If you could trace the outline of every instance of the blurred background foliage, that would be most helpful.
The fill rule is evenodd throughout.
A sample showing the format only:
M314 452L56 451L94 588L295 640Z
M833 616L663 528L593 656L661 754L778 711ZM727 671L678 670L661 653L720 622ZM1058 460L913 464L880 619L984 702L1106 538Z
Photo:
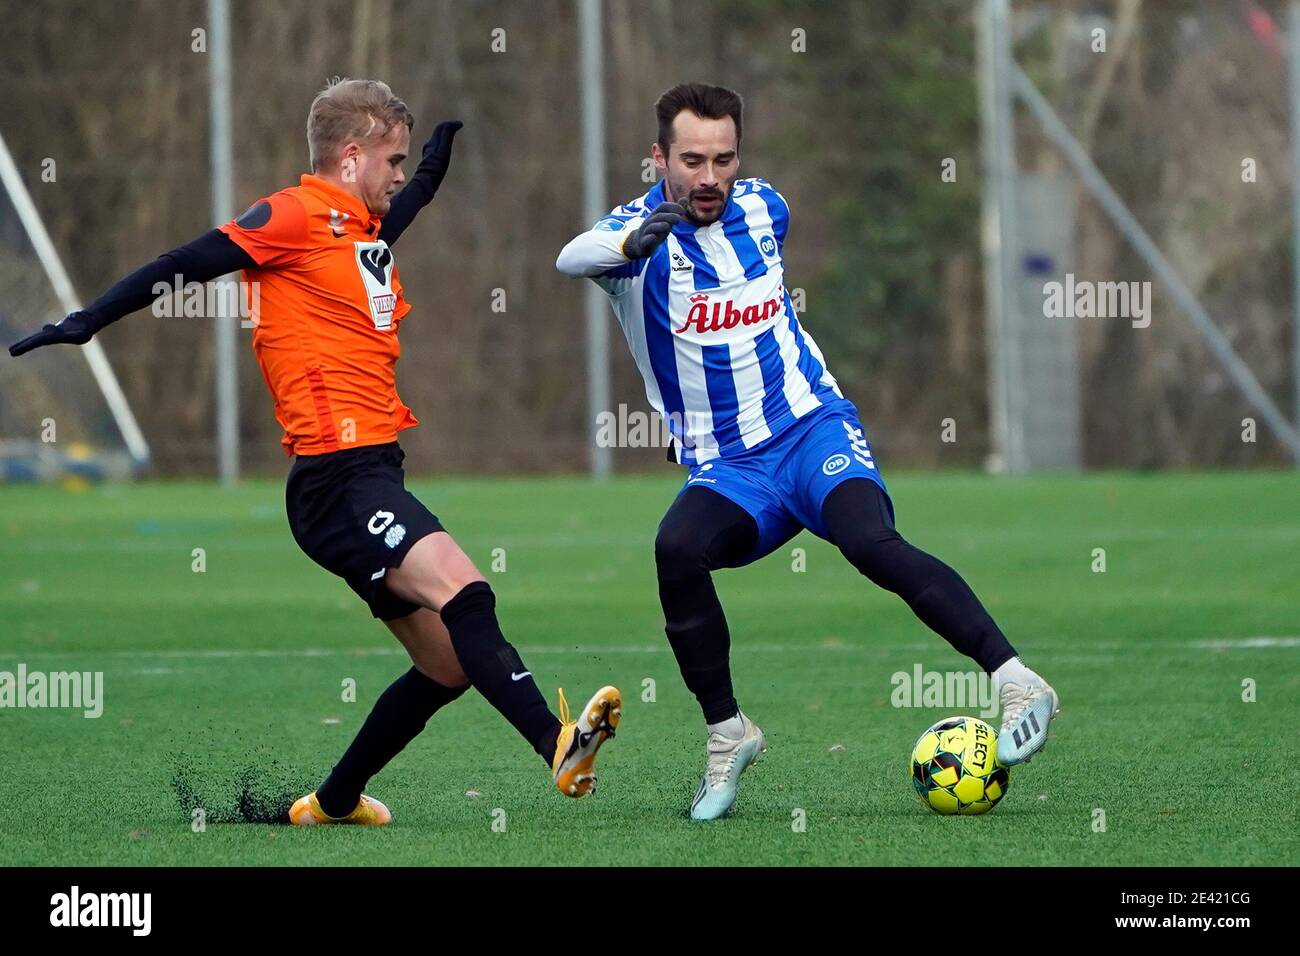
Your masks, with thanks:
M791 202L787 282L806 293L805 321L861 414L885 467L979 467L989 450L980 234L979 125L973 4L964 0L837 0L833 2L610 0L604 6L609 205L641 195L654 125L652 102L665 87L693 78L733 86L747 101L741 173L768 178ZM444 189L394 250L413 311L403 326L399 391L424 424L402 436L412 470L446 472L582 471L593 425L585 420L582 287L553 271L555 254L583 223L575 5L569 0L280 0L233 0L236 191L238 209L295 181L306 168L305 115L312 96L332 74L385 78L415 111L417 143L444 117L466 121ZM1014 2L1015 53L1279 403L1290 408L1289 144L1279 2ZM81 295L88 302L126 271L209 228L207 59L191 45L207 14L203 0L52 0L9 7L0 41L0 125ZM1263 431L1258 445L1242 445L1239 420L1251 413L1157 285L1152 328L1138 336L1122 321L1095 320L1081 329L1086 463L1093 467L1281 463L1282 449ZM211 474L215 467L211 322L138 314L101 336L164 474ZM248 473L278 473L287 468L268 394L245 340L240 367L242 454ZM1078 276L1139 282L1153 278L1088 197L1078 193ZM616 328L612 335L615 401L646 409L641 383ZM1024 170L1064 168L1022 112L1017 147ZM660 449L620 450L620 471L665 467ZM1090 29L1107 29L1107 53L1089 52ZM3 315L11 336L34 324L27 316ZM1258 161L1258 181L1242 183L1242 157ZM940 441L943 418L958 422L958 442ZM56 182L41 182L43 159L56 160ZM955 182L940 179L943 160L955 160ZM506 312L492 311L494 290L504 290Z

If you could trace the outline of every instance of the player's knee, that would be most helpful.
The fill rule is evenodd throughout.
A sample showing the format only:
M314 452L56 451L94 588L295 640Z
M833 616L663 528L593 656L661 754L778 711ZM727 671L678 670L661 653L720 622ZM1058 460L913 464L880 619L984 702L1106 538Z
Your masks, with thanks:
M858 571L878 585L892 590L891 584L900 566L906 545L894 529L865 529L861 532L847 535L837 542L842 554Z
M457 661L453 658L413 662L412 672L418 675L421 680L421 688L427 699L437 699L441 704L458 698L469 688L470 682Z
M435 611L440 611L445 605L472 585L481 582L486 585L485 579L475 571L456 572L440 572L425 568L420 571L407 570L396 574L390 571L387 582L390 590L400 598Z
M431 548L419 549L425 543L421 540L401 564L389 570L386 579L389 589L399 597L436 611L470 585L487 580L458 548L441 553Z
M707 571L706 558L706 546L692 527L684 524L666 522L660 526L655 541L655 554L656 564L660 577L675 576L698 571Z
M465 616L480 613L495 614L496 596L488 582L480 577L457 587L446 587L447 596L439 602L437 610L449 632L454 623Z

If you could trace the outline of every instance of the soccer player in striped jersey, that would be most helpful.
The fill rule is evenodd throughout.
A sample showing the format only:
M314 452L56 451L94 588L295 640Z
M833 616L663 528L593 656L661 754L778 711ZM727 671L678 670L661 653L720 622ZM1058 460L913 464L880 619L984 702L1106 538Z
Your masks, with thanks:
M202 282L239 269L259 293L252 344L284 430L283 447L294 459L285 491L289 525L298 546L319 565L345 580L406 649L414 665L381 695L351 745L318 790L300 798L289 811L293 824L387 824L392 818L385 804L361 792L367 781L402 750L436 712L472 686L510 722L549 767L556 787L568 797L581 797L595 788L594 757L619 723L622 697L612 685L598 690L574 720L561 691L559 718L550 711L530 672L498 627L493 590L434 514L405 487L398 433L419 423L395 392L399 326L409 312L391 248L421 208L431 201L446 172L459 121L439 124L409 185L403 172L414 117L386 84L368 79L331 82L313 101L306 126L312 170L295 185L260 200L239 218L145 264L87 307L11 346L14 356L52 343L83 344L104 327L151 302L175 281Z
M687 686L699 700L707 727L706 769L689 810L693 819L717 819L734 806L740 774L767 749L763 733L736 703L729 668L730 633L710 575L715 569L744 566L774 551L804 528L833 543L864 576L905 600L919 618L994 677L1004 710L998 757L1008 765L1026 761L1043 746L1058 703L1054 690L1024 664L964 580L950 567L906 542L895 528L893 506L854 405L843 395L822 353L795 313L782 266L790 213L785 199L766 180L739 177L743 101L735 92L716 86L685 84L665 92L657 103L658 136L651 153L662 178L648 193L619 207L564 247L556 263L561 273L591 278L607 293L646 386L648 401L663 417L672 436L672 457L688 469L686 482L660 524L654 548L667 635Z

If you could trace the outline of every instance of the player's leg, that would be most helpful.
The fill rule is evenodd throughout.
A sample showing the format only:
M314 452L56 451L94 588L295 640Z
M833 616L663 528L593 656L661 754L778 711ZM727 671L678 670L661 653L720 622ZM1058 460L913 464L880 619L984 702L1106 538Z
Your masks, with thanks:
M473 563L447 532L441 531L426 536L412 546L399 566L387 570L385 588L401 599L439 613L458 662L472 685L493 705L549 764L561 724L549 709L529 671L501 631L495 611L495 594Z
M291 810L291 818L296 824L323 823L350 819L354 822L387 823L391 818L386 806L362 792L369 780L411 742L439 709L460 697L469 685L451 646L450 637L437 612L420 607L406 616L384 622L410 654L413 666L382 693L347 750L317 791L298 801Z
M736 564L755 549L759 531L754 517L738 505L706 487L687 487L676 499L660 523L655 541L655 558L659 594L665 618L665 631L686 685L698 701L710 731L738 720L739 709L734 694L729 666L730 636L726 619L712 580L712 570Z
M824 499L819 533L835 544L860 573L882 588L900 596L920 620L991 675L1002 699L1003 725L999 741L999 759L1008 764L1024 762L1045 744L1048 725L1059 708L1055 691L1016 657L1016 651L965 580L947 564L907 542L895 529L889 496L877 482L867 478L851 478L836 485Z
M1013 647L965 581L948 565L904 540L895 528L885 490L868 478L854 478L838 484L827 496L822 506L822 525L825 537L836 545L853 566L876 585L901 597L920 620L950 643L959 652L975 661L990 674L1016 656Z
M449 688L467 689L470 683L461 666L452 645L450 635L439 614L427 608L420 608L409 615L384 622L408 653L414 669L427 678Z
M735 698L729 666L730 636L724 613L712 581L712 570L746 564L788 539L794 530L776 522L759 495L751 495L749 510L700 481L704 473L697 469L660 524L654 547L660 596L665 616L665 630L685 682L701 706L708 729L706 769L689 810L692 819L709 820L724 816L735 803L741 774L767 749L762 732L740 709ZM711 480L729 486L737 498L746 499L734 474L721 467L710 470Z
M401 449L395 443L297 459L286 484L286 503L290 529L303 551L321 566L344 579L381 621L401 621L423 608L435 616L416 619L420 626L414 636L400 623L395 630L409 649L416 647L417 674L428 648L450 647L461 673L498 707L550 763L557 787L572 797L588 793L595 779L590 768L595 751L617 725L621 703L616 688L604 688L593 697L578 720L570 722L562 696L560 721L552 716L518 656L499 633L491 589L431 512L405 488ZM418 689L421 683L412 676L408 686ZM442 666L429 659L430 669Z
M832 542L861 573L876 584L900 596L926 625L991 674L1002 698L1004 741L999 739L999 759L1008 764L1024 762L1045 744L1048 724L1059 707L1055 691L1021 662L1008 640L961 576L945 563L906 542L894 527L893 507L853 404L842 400L818 412L783 465L781 483L788 490L790 511L813 533Z
M595 787L594 757L603 742L613 736L621 715L621 697L616 688L605 686L592 697L577 720L570 720L562 693L560 718L551 713L530 672L514 647L505 640L495 613L495 596L489 584L448 533L441 530L422 538L410 547L400 564L387 570L384 587L399 599L439 612L459 665L473 687L514 726L551 768L558 788L568 796L581 796Z
M420 607L397 598L381 586L388 565L399 562L413 542L442 527L435 516L404 489L401 468L402 452L396 444L384 446L366 446L334 453L296 458L286 485L286 508L291 532L304 553L323 568L340 577L366 602L376 619L409 622L398 626L405 632L411 631ZM297 825L329 823L385 824L392 816L381 802L360 794L365 782L409 742L435 710L459 694L456 674L411 636L413 657L426 673L416 668L399 678L380 697L342 759L321 787L297 801L290 810L290 820ZM432 635L433 621L424 629Z

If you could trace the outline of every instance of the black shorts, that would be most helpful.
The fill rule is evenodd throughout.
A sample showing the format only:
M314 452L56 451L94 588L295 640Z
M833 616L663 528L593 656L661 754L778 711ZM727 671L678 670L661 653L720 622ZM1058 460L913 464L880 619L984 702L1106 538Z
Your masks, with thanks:
M382 580L389 568L399 566L414 543L429 534L444 530L437 517L404 487L403 453L397 442L311 456L297 456L290 470L285 491L289 526L300 548L316 563L340 577L367 603L376 619L391 620L410 615L419 607L392 594Z

